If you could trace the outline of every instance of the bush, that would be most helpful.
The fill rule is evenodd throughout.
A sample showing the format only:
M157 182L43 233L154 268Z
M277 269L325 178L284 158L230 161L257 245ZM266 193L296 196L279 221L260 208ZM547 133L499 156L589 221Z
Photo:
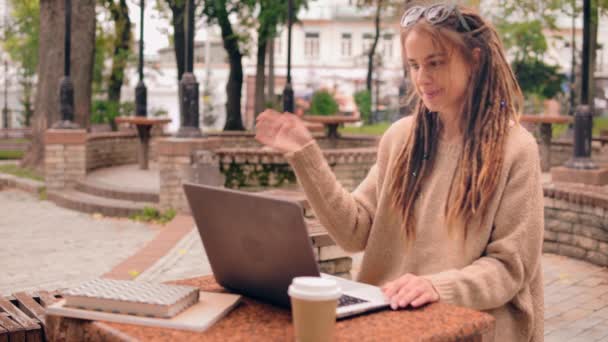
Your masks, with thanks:
M521 88L524 94L529 95L534 94L547 99L552 98L562 91L561 86L565 79L565 75L559 73L558 66L549 65L540 60L521 60L512 62L512 67Z
M369 123L371 122L371 93L367 90L362 90L354 93L354 99L359 111L362 118L364 122Z
M114 119L119 116L130 116L135 115L135 106L134 102L126 102L118 103L114 101L102 100L93 100L92 107L91 123L98 124L110 124L113 131L118 130Z
M339 111L339 107L337 102L329 92L325 90L321 90L314 93L311 101L311 105L309 113L315 115L322 115L326 116L335 114Z
M113 101L101 100L94 100L92 104L92 114L90 119L92 124L110 124L113 131L117 130L116 124L114 119L120 115L120 107L118 103Z

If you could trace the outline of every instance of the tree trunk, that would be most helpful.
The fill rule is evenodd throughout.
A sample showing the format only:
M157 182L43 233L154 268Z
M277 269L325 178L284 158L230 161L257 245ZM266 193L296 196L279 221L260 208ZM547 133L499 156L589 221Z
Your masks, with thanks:
M41 171L43 167L44 153L44 132L54 123L60 120L59 101L59 86L63 73L65 19L64 12L64 0L40 0L40 24L38 78L35 99L35 111L32 120L32 140L29 148L22 160L22 165L31 168ZM95 0L80 0L73 2L72 15L72 31L71 76L74 86L74 98L75 122L84 128L88 128L91 105L91 92L95 29Z
M273 38L267 46L268 62L268 92L266 96L267 100L270 100L274 107L275 101L275 85L274 62L274 45L277 38Z
M184 37L185 31L184 25L185 11L185 1L168 1L172 12L173 39L175 55L178 72L177 78L179 82L180 81L185 69L184 57L185 51L185 41Z
M257 61L256 69L255 90L255 111L254 115L255 117L264 110L266 106L265 89L265 60L266 54L267 40L258 40Z
M94 62L96 21L95 0L79 0L77 1L72 1L73 7L72 11L71 56L71 76L74 86L74 120L81 128L88 129L90 126L90 118L92 99L92 85ZM60 37L63 37L63 16L61 16L61 32ZM61 49L61 58L63 61L63 49ZM58 90L56 90L56 97L58 98ZM59 84L57 80L57 89Z
M243 77L242 59L242 55L239 49L238 42L228 18L228 14L225 10L220 8L221 12L217 16L218 22L220 26L222 34L223 44L228 56L230 66L230 70L228 82L226 86L227 95L226 114L227 115L224 130L244 130L241 114L241 101Z
M121 95L121 91L124 81L124 73L127 63L129 55L132 34L131 30L132 26L127 5L126 0L119 0L119 2L111 1L109 4L111 16L114 22L115 29L114 30L115 33L113 47L112 66L108 89L108 100L113 102L120 103Z
M377 0L377 9L375 19L375 36L374 41L368 53L368 69L366 83L367 89L371 95L372 85L372 77L374 65L374 58L375 52L379 38L380 34L380 16L382 9L382 0Z

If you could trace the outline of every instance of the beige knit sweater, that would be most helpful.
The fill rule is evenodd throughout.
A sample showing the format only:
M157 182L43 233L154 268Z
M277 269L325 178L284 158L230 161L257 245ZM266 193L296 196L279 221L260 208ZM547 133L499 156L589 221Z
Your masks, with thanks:
M298 151L285 155L293 168L314 212L336 242L344 249L352 252L365 251L358 280L370 284L381 285L406 273L412 273L429 279L437 290L441 301L485 311L496 317L496 341L543 341L543 286L541 260L544 225L543 218L543 200L538 149L534 138L521 126L513 125L509 130L499 185L492 198L486 218L482 223L479 218L469 230L467 241L457 235L449 236L443 214L448 190L461 154L462 145L439 141L434 169L424 185L416 206L416 239L410 248L406 248L398 212L391 210L387 175L412 130L413 118L407 117L393 124L384 135L379 144L377 162L354 192L349 193L337 181L316 142L311 142Z

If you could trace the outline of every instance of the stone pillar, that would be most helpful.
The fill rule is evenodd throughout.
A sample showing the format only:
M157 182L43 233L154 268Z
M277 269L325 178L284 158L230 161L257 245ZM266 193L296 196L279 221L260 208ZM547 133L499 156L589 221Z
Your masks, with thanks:
M86 173L86 150L87 134L86 130L76 129L50 129L45 132L45 181L47 189L52 190L60 190L74 187L78 181L84 180Z
M201 168L196 165L195 156L200 151L219 147L219 139L199 138L159 138L157 147L158 159L158 164L160 175L160 182L159 205L161 210L165 210L171 208L180 213L191 213L183 189L183 182L202 183L208 183L201 180L206 178L200 174L203 171L210 172L208 167ZM218 163L211 158L202 158L210 163ZM219 172L219 164L216 164L218 169Z

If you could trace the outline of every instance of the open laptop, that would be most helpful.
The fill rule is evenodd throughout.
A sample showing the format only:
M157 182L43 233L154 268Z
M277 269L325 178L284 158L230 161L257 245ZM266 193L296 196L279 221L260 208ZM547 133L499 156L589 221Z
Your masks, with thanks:
M283 307L290 307L290 301L287 290L294 277L305 276L321 276L336 280L343 293L337 308L337 318L343 318L388 307L388 303L379 287L369 285L325 274L320 274L300 205L291 201L267 197L257 194L195 184L185 183L184 188L189 203L214 275L217 282L227 289Z

